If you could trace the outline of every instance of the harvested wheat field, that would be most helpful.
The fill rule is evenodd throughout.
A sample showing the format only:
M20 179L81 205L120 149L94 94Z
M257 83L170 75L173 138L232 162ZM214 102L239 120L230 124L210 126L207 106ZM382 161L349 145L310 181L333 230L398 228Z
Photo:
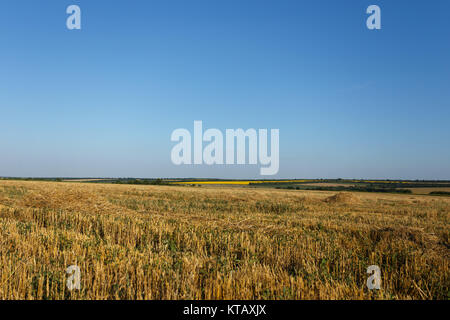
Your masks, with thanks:
M141 186L54 182L0 181L0 299L448 299L450 282L449 265L450 258L449 225L450 199L442 197L365 193L337 195L333 192L238 188L198 188L179 186ZM66 288L66 267L77 264L81 270L81 289L70 291ZM371 265L379 265L382 281L380 290L368 290L366 269Z

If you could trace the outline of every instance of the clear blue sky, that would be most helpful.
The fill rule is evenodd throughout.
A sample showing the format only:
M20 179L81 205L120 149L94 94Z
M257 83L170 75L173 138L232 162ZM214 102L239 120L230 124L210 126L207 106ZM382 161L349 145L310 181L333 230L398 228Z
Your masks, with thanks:
M363 178L450 179L450 1L387 1L213 0L153 1L2 0L0 7L0 176L131 177L194 177L259 178L259 166L174 166L170 159L172 130L179 128L192 130L193 120L202 120L205 128L280 128L280 171L276 178ZM82 30L72 31L66 29L66 7L72 4L80 5L82 12ZM371 4L380 5L382 12L382 30L371 31L366 28L366 8Z

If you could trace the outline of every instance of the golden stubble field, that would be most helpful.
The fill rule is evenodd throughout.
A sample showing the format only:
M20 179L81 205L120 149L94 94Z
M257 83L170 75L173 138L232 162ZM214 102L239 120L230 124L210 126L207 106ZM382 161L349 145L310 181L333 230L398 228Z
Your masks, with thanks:
M0 181L0 299L449 299L450 276L449 271L450 252L449 231L450 198L429 196L322 192L266 189L168 186L149 186L13 181ZM69 291L66 287L66 267L77 264L81 270L81 290ZM367 290L368 265L380 265L382 281L380 290Z

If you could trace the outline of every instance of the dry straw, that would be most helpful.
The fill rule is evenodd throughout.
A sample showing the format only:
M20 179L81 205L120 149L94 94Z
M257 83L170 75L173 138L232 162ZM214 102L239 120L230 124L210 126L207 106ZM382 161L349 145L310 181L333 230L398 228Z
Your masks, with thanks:
M360 193L356 194L288 190L233 188L195 188L172 186L139 186L75 183L0 181L0 299L448 299L449 277L449 223L450 199L441 197ZM66 268L74 263L81 268L81 290L69 292L65 286L67 278ZM379 265L382 272L382 290L369 291L366 286L368 265Z

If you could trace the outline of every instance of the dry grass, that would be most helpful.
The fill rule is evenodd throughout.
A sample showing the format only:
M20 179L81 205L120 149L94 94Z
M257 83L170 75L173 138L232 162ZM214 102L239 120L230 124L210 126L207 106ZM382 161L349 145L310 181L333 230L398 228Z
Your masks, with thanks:
M325 199L325 202L337 204L341 203L350 204L355 204L359 202L359 200L357 196L352 193L348 192L340 192L336 194Z
M450 199L443 197L359 193L357 198L352 194L336 195L332 192L231 188L195 188L172 186L147 186L11 181L0 181L0 299L449 299L449 223ZM65 286L65 269L74 263L81 268L81 290L69 292ZM366 288L366 268L374 263L382 269L382 290L370 291Z

